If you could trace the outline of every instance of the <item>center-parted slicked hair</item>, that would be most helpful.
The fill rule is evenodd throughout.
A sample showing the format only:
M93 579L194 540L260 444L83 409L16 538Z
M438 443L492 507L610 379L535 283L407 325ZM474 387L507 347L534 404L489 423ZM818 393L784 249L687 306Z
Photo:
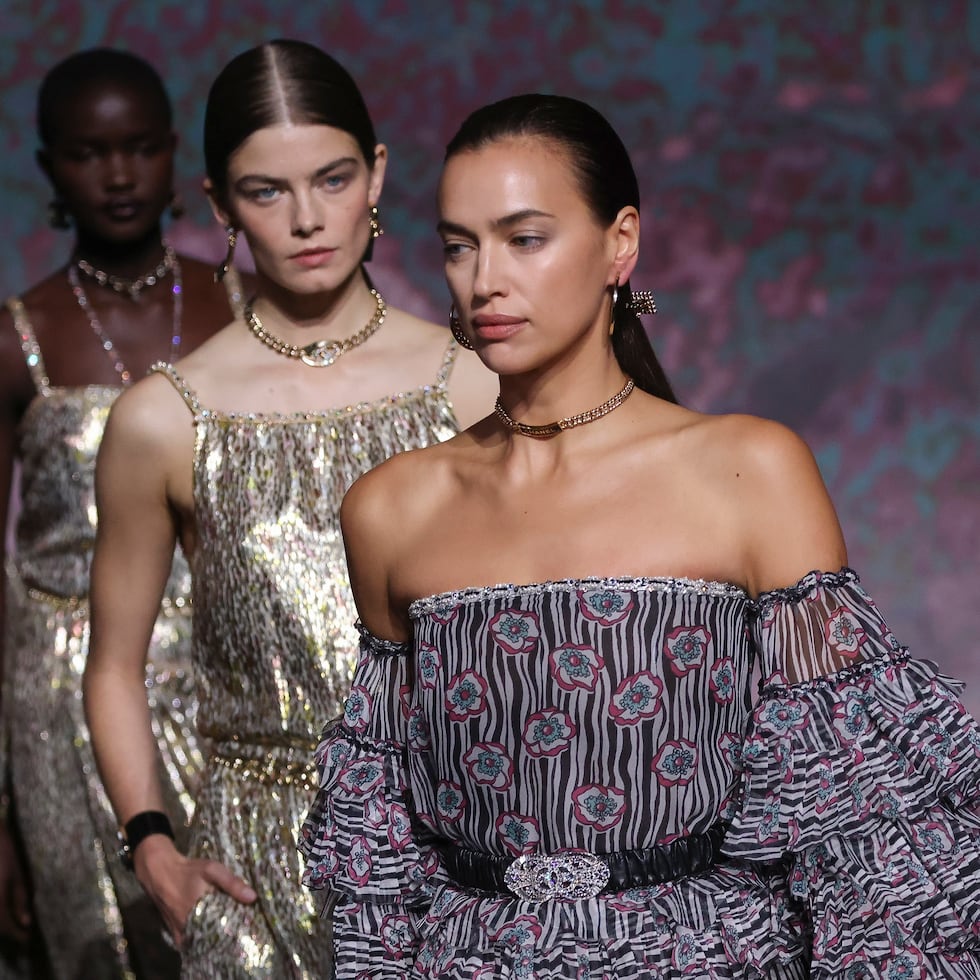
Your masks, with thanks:
M445 159L481 148L504 139L527 138L548 142L562 151L577 180L583 198L600 224L607 228L625 206L640 207L639 186L629 155L619 136L602 114L585 102L565 96L538 94L525 94L508 98L478 109L467 118L447 146ZM637 314L630 308L631 290L628 282L619 285L619 298L614 310L615 328L612 339L613 349L619 364L641 389L671 402L677 400Z
M356 141L369 167L373 166L376 141L374 127L360 91L349 73L333 58L315 46L301 41L276 39L237 55L223 70L211 86L206 107L204 129L204 147L206 171L217 191L222 194L226 188L228 163L232 154L255 132L267 127L289 123L331 126L349 133Z

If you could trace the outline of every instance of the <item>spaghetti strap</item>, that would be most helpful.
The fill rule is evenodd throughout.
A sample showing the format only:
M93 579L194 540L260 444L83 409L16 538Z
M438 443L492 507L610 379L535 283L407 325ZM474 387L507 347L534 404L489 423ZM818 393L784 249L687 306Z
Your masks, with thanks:
M453 337L448 345L445 351L442 363L436 378L436 387L443 389L445 388L456 360L459 348L457 341Z
M243 295L240 275L236 267L229 265L222 280L225 287L230 307L236 319L241 319L243 315L245 300Z
M40 347L23 303L19 297L11 297L6 301L5 305L12 315L14 322L14 327L18 333L22 350L33 382L40 395L47 396L50 392L50 384Z
M151 365L148 374L159 373L167 379L181 396L185 403L196 418L202 414L204 410L195 392L188 386L186 382L177 372L172 364L163 361L159 361Z

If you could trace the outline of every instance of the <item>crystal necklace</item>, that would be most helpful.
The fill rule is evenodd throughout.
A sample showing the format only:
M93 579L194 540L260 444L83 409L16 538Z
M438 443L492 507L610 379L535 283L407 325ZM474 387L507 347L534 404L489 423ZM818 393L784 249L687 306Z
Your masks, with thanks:
M132 379L131 374L119 357L112 342L98 318L81 284L78 273L78 261L69 265L67 273L68 281L76 300L88 319L91 328L120 378L124 386L129 385ZM173 283L171 289L173 297L173 312L170 353L170 363L176 361L181 341L182 303L182 277L179 261L170 246L165 246L168 252L174 254L168 269L173 272ZM142 287L154 285L147 280Z
M142 276L132 279L107 273L96 268L84 258L77 257L74 263L82 274L91 279L101 286L107 286L119 293L128 294L130 298L136 300L143 289L153 286L175 267L177 260L175 250L169 244L164 243L164 258L154 269Z
M290 344L267 331L253 308L254 299L247 304L244 311L244 317L249 328L256 337L273 350L287 357L301 360L304 364L314 367L326 367L334 363L339 357L364 343L380 328L386 316L387 306L380 293L372 287L370 291L376 302L376 310L371 320L358 332L343 340L321 340L302 346Z
M494 410L496 417L511 431L528 437L545 437L558 434L564 430L592 422L610 413L622 405L634 390L635 384L631 378L627 378L625 385L620 391L605 402L587 411L543 425L530 425L516 421L505 410L498 395L495 404Z

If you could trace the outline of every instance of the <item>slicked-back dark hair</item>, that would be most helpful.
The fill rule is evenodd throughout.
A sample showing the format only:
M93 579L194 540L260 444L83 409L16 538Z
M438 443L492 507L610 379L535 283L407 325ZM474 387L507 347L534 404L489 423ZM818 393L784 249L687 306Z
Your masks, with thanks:
M377 142L372 121L357 85L340 63L317 47L301 41L276 39L239 54L221 72L211 87L206 107L204 129L204 149L207 174L220 194L226 187L228 162L232 154L257 130L285 123L325 125L345 131L355 139L369 167L373 165Z
M445 160L466 151L474 151L500 140L525 137L547 141L562 150L576 178L584 200L602 225L608 227L624 206L640 207L639 186L629 155L619 136L602 114L586 103L570 97L540 94L524 94L505 99L476 110L464 122L447 146ZM631 286L626 282L619 285L619 298L614 310L613 350L620 366L642 390L671 402L678 401L638 316L630 306Z
M160 75L146 60L129 52L110 48L95 48L76 53L63 60L50 70L43 80L38 94L37 115L38 134L42 145L50 146L56 134L57 127L56 120L66 101L81 89L98 84L112 83L128 88L140 88L157 101L162 118L168 130L172 125L172 106Z

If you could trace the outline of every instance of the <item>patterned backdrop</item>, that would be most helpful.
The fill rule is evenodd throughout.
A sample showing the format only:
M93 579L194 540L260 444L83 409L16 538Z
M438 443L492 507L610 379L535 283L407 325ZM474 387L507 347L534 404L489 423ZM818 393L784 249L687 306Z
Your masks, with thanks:
M66 239L44 228L47 189L34 163L33 105L39 79L56 60L81 47L106 44L131 48L160 68L174 97L180 134L179 178L190 212L170 233L183 247L210 256L218 245L201 193L200 135L206 89L221 65L240 50L275 36L306 38L330 49L358 78L392 157L382 210L388 233L378 249L374 272L390 299L442 320L447 300L433 224L434 187L443 146L466 111L519 90L555 91L587 98L608 114L634 155L644 195L644 254L633 284L655 288L661 310L651 332L685 404L712 412L738 410L775 417L801 432L814 448L841 515L852 559L903 642L973 682L968 700L980 710L977 561L980 488L980 303L976 286L980 269L980 3L969 0L767 0L360 0L353 2L106 0L101 4L8 0L0 7L1 183L5 232L0 243L0 292L17 291L66 258Z

